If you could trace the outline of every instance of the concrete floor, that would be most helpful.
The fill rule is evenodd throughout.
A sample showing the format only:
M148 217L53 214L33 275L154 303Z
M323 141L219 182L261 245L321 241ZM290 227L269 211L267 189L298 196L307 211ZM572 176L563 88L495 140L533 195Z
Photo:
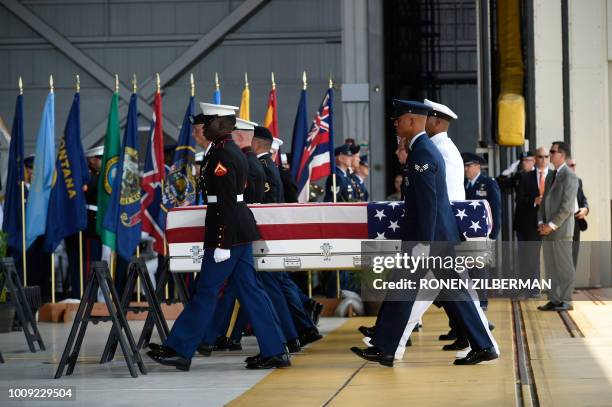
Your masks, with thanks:
M132 379L118 347L115 361L104 365L98 364L110 327L110 323L89 324L79 359L72 376L64 376L57 380L53 379L72 324L39 323L39 328L47 349L43 352L29 353L23 332L0 333L0 350L6 363L0 365L0 406L19 405L39 405L43 401L8 401L7 388L17 386L75 386L77 400L66 404L70 406L128 406L143 405L148 407L163 406L222 406L237 397L269 374L270 370L252 371L244 369L244 358L259 352L254 336L243 338L243 350L239 352L216 352L209 358L198 356L193 359L190 372L180 372L172 368L159 365L152 361L141 351L148 373ZM322 334L330 332L346 320L341 318L322 318L319 327ZM131 321L130 325L135 338L139 336L143 325L143 321ZM159 342L155 333L152 342Z

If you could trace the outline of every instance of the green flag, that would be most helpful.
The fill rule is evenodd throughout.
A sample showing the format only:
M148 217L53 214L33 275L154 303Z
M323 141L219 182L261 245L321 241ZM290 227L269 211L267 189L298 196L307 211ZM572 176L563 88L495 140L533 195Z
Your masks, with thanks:
M111 101L104 146L104 152L98 184L98 190L97 205L98 207L96 228L97 232L101 239L103 245L109 246L112 250L116 250L116 234L103 228L102 225L111 195L115 176L119 162L119 156L121 151L120 140L120 129L118 105L119 101L119 94L114 92Z

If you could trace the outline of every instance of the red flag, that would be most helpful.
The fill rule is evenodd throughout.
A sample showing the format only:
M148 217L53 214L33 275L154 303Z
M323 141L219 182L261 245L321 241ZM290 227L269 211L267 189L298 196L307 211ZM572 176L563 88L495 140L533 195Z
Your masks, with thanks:
M147 233L155 239L154 247L155 251L161 254L165 254L164 239L164 234L163 229L159 224L159 212L161 209L161 199L162 183L165 177L164 152L162 117L162 101L161 94L157 91L153 105L153 117L145 162L144 172L142 182L142 188L143 192L141 200L141 207L143 215L142 220L142 231Z

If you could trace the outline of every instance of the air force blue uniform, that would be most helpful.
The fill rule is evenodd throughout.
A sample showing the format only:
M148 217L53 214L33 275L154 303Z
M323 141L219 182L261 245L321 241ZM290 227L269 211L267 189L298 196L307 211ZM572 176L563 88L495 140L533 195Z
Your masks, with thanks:
M421 242L425 244L432 242L459 242L460 237L447 194L444 161L439 151L423 131L412 140L411 149L406 166L405 214L402 224L403 240L409 242ZM371 343L386 355L395 355L400 345L406 342L415 325L432 301L414 301L418 291L413 289L405 294L409 301L386 301L377 319L375 333ZM465 299L448 303L449 313L456 318L467 335L472 349L481 350L496 346L486 324L486 320L466 291L457 292L454 297ZM444 249L431 245L431 256L452 254L452 247ZM423 277L428 270L417 270L416 277ZM440 270L432 270L436 276Z
M337 202L352 202L356 201L354 188L348 173L336 166L335 168L336 180L336 198ZM333 183L333 177L329 176L326 181L324 201L327 202L334 202Z
M493 221L493 227L490 235L488 236L492 239L496 239L500 231L501 213L501 195L498 183L493 179L481 173L472 184L469 180L465 180L466 200L487 200L491 208Z

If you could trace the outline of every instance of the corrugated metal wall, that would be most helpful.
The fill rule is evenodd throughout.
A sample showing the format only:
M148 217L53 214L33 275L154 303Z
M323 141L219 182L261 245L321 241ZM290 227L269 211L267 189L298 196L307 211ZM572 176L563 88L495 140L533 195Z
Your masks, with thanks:
M271 0L164 90L164 114L179 126L188 100L189 72L193 72L196 79L196 98L200 101L210 101L214 87L214 72L220 72L222 103L238 105L244 84L244 71L248 72L251 92L251 119L257 121L263 121L270 84L270 71L275 73L278 92L280 130L285 141L290 139L301 83L301 72L307 70L309 87L308 97L309 115L313 116L326 89L330 72L337 83L341 83L341 13L339 0ZM28 0L21 3L110 73L117 73L124 84L128 85L134 72L141 82L162 70L243 2L227 0L207 1L180 0ZM11 129L18 75L24 76L26 153L33 151L35 137L45 96L48 91L48 75L53 74L55 80L57 137L61 135L74 89L74 76L78 73L81 79L82 125L84 137L106 118L112 84L101 84L30 28L6 8L0 5L0 115ZM342 114L337 114L335 123L338 140L342 138ZM341 113L340 100L338 96L335 110ZM147 126L147 121L141 118L141 125Z

